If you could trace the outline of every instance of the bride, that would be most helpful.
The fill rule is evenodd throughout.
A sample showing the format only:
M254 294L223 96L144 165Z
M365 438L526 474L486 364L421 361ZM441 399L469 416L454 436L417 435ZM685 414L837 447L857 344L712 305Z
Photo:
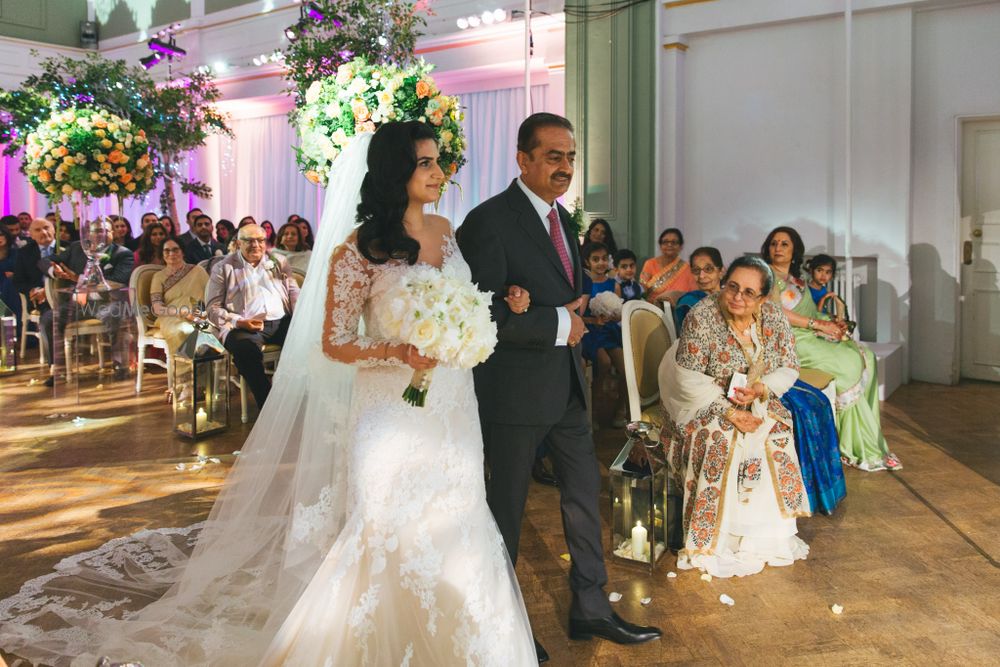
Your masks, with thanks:
M100 655L158 665L291 665L306 667L357 665L529 665L537 663L531 631L514 572L485 499L482 445L471 371L437 368L424 407L410 407L401 397L413 371L436 365L411 346L384 339L372 324L361 334L360 321L380 306L380 297L418 263L470 275L445 218L423 213L423 205L437 201L443 181L433 129L421 122L386 123L375 134L356 137L333 165L324 219L269 399L205 524L192 529L145 531L59 563L56 572L26 584L18 595L0 602L0 648L42 664L91 666ZM528 306L528 292L511 287L508 300L516 313Z

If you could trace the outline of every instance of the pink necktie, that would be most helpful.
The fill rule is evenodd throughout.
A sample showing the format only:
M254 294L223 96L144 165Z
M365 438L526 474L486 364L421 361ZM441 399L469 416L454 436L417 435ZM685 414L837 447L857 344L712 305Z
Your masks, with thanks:
M573 277L572 264L563 240L561 229L561 225L555 208L551 208L547 217L549 221L549 231L552 242L556 251L560 258L567 278L571 285L575 285Z

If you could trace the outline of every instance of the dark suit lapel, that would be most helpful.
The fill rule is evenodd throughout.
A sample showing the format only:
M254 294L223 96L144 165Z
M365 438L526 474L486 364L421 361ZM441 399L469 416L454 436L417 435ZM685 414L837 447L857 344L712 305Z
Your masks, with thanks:
M562 262L557 253L550 237L545 233L543 224L531 202L520 188L515 180L508 189L506 194L510 205L518 214L517 221L527 237L537 245L562 277L570 284L570 279L566 274ZM574 244L570 242L571 252Z

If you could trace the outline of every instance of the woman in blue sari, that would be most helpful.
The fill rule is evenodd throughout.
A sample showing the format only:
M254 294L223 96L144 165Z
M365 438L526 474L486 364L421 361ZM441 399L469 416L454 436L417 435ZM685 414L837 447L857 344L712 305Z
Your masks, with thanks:
M781 398L782 404L792 413L795 444L799 460L803 480L813 512L830 515L846 494L846 489L833 410L829 401L819 389L799 379ZM681 331L684 318L690 309L706 296L718 292L724 271L721 255L715 247L701 247L691 253L690 264L698 289L687 293L679 298L674 313L677 331Z

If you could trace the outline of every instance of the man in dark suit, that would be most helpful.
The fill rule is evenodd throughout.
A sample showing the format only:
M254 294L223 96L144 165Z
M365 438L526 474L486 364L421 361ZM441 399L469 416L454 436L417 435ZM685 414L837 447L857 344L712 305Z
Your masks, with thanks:
M194 264L212 257L225 254L225 248L213 238L214 225L212 219L207 215L202 214L195 219L191 229L193 236L184 248L184 258L187 263Z
M568 190L573 174L576 147L571 123L559 115L540 113L528 117L519 128L517 154L520 177L505 191L471 210L458 232L458 244L480 289L495 293L491 311L498 327L498 344L492 356L473 371L490 474L486 497L514 563L517 559L521 523L536 451L546 440L560 491L562 516L571 559L570 582L572 597L568 632L573 640L599 636L621 644L639 643L660 637L659 629L629 624L612 611L603 587L608 582L603 559L602 534L598 504L601 478L587 416L587 390L579 344L586 330L577 310L581 303L582 267L568 212L555 201ZM513 313L503 299L509 285L523 286L531 294L531 304L525 312ZM543 649L536 644L540 662L548 658Z
M40 328L43 333L41 341L45 358L52 360L52 336L50 308L44 293L44 273L40 266L41 260L49 258L56 250L54 226L47 219L37 219L31 222L29 229L32 241L19 250L12 279L15 289L24 294L30 309L37 309L41 314ZM49 326L43 325L46 320Z
M194 240L194 235L192 231L194 226L194 222L199 216L203 215L203 211L198 208L193 208L186 213L186 222L188 226L188 230L178 236L178 240L184 249L188 244Z
M75 284L86 268L87 258L80 241L75 241L66 248L39 261L38 265L45 276ZM134 266L134 254L123 246L112 243L102 255L101 268L106 281L113 284L127 285ZM128 373L124 345L127 341L117 339L118 323L122 316L121 308L105 308L98 308L97 318L103 322L111 339L112 359L115 370L115 379L124 379ZM73 319L73 303L69 300L59 305L59 322L60 334L69 320ZM53 333L53 314L50 310L40 318L40 324L49 340L50 349L52 349ZM52 386L56 380L53 374L46 381L46 386Z

